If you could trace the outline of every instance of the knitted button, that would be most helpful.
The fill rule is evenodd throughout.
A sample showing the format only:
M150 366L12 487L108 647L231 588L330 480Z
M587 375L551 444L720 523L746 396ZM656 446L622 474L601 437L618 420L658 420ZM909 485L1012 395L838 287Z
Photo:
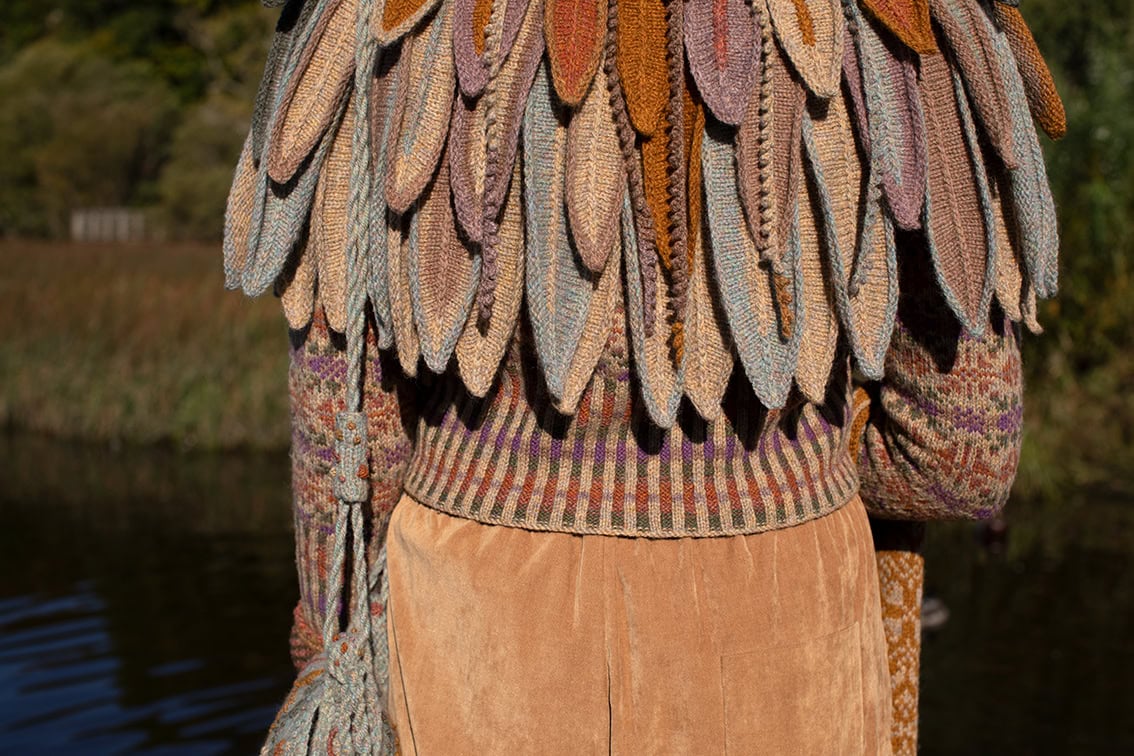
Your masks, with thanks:
M366 502L369 495L369 467L367 457L368 446L366 442L366 418L363 412L341 412L336 415L336 451L338 458L337 472L333 478L333 485L336 497L345 502L358 503Z

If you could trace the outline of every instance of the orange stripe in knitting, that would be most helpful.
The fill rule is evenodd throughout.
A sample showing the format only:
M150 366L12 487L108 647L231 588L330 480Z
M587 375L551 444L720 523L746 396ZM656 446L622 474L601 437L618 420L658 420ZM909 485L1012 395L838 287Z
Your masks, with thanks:
M382 22L384 30L391 31L403 23L419 10L426 0L386 0L383 10Z
M775 296L775 304L779 318L781 338L786 341L790 339L794 328L793 297L791 281L786 275L773 273L773 280Z
M576 106L580 104L587 92L598 66L604 41L606 4L604 0L546 0L545 11L545 29L548 58L556 91L562 101L567 105Z
M727 6L728 0L714 0L713 13L713 44L717 67L721 71L726 70L728 63L728 21Z
M806 0L793 0L797 14L797 20L801 33L803 42L808 46L815 46L817 40L815 35L814 22L807 5Z
M650 139L640 140L645 195L654 223L657 252L664 268L668 270L672 266L669 210L667 145L669 128L667 124L665 129Z
M1004 31L1017 62L1025 87L1025 92L1033 116L1047 135L1055 141L1066 135L1067 125L1065 110L1049 69L1023 17L1017 8L995 3L996 20Z
M478 55L483 55L484 51L485 37L485 30L491 14L493 0L476 0L473 12L473 37L474 49Z
M938 52L938 48L931 24L928 0L861 0L862 7L881 23L902 42L919 54L928 55Z
M666 58L666 22L665 7L662 0L618 0L618 26L616 32L616 60L631 122L636 130L644 136L652 136L659 127L665 108L669 91Z

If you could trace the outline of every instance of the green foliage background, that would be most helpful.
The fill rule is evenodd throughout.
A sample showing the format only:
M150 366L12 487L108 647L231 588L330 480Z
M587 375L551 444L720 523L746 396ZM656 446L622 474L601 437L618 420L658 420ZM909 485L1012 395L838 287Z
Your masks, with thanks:
M220 237L224 198L246 128L275 13L250 0L4 0L0 10L0 237L62 237L70 207L111 204L144 207L169 238L215 241ZM1026 339L1028 393L1026 450L1017 490L1024 495L1134 488L1134 358L1130 336L1134 321L1134 287L1131 252L1134 245L1134 4L1128 0L1025 0L1021 8L1050 64L1067 108L1070 130L1058 145L1043 139L1063 237L1060 296L1040 309L1047 334Z

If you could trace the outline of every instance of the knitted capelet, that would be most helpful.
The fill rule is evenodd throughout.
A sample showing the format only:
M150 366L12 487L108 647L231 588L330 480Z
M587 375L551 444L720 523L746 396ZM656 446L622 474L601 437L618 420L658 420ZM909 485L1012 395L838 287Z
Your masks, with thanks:
M895 234L924 233L938 286L964 329L980 336L994 297L1007 316L1037 332L1036 300L1056 293L1058 243L1055 212L1033 119L1054 139L1065 131L1064 113L1047 68L1013 1L946 0L290 0L283 9L229 201L224 251L227 286L255 295L274 288L292 327L301 329L321 306L331 327L358 341L369 317L382 349L394 349L405 373L454 367L471 393L481 397L490 389L523 309L529 319L540 370L558 410L572 413L606 343L615 301L625 302L637 386L654 423L669 428L684 395L706 420L717 416L734 362L738 359L758 399L768 408L782 407L794 382L806 399L821 402L841 333L862 375L880 379L899 301Z

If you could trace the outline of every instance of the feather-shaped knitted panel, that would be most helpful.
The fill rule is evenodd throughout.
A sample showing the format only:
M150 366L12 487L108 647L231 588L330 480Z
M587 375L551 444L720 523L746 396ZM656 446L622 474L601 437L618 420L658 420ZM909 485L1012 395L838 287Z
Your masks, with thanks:
M426 191L411 217L407 257L411 304L422 355L429 370L440 373L445 370L469 314L482 261L473 248L460 237L454 219L449 194L447 165L443 163L437 175Z
M650 137L659 129L666 104L668 89L665 41L666 35L666 14L664 0L618 0L616 22L616 61L631 123L641 136Z
M1033 116L1050 138L1058 140L1066 134L1067 126L1065 110L1049 69L1023 17L1017 8L997 2L994 7L997 24L1003 30L1019 68L1028 102Z
M485 59L484 38L491 13L502 13L498 44L500 60L505 61L512 50L529 7L530 0L449 0L454 3L453 12L453 53L461 92L468 98L478 98L488 83L490 62ZM542 14L536 1L537 10Z
M370 18L371 34L383 45L392 45L416 26L437 7L441 0L376 0Z
M683 391L683 367L674 363L668 329L655 327L650 335L646 333L641 289L632 283L626 287L626 310L635 369L643 402L652 421L661 428L670 428L674 422ZM627 197L622 209L623 257L626 281L633 282L640 280L639 259L634 253L637 243L633 210ZM657 291L659 312L668 312L668 294L663 286Z
M272 287L298 242L307 224L318 178L346 104L344 99L330 129L325 131L322 140L300 173L287 185L278 185L267 176L267 163L262 164L256 192L264 201L254 203L250 234L249 253L242 276L242 289L249 296L258 296Z
M491 318L486 327L481 326L476 309L470 308L469 316L456 347L456 352L460 374L466 386L473 395L483 397L490 390L515 329L519 316L524 293L524 277L525 233L524 228L521 167L517 160L501 220L497 250L499 271L496 292L496 302Z
M374 187L371 193L369 268L367 288L376 327L378 348L387 349L392 345L394 335L390 309L390 302L387 277L388 273L387 252L388 209L382 184L387 170L387 149L391 134L394 130L394 116L400 93L397 83L401 77L398 71L400 46L380 50L376 74L372 80L369 101L372 152L371 159Z
M622 240L616 236L607 257L607 264L599 274L597 284L589 299L586 319L582 326L579 340L564 378L560 398L554 403L560 412L572 414L576 411L582 394L590 382L599 360L607 346L622 290Z
M1008 182L1012 211L1011 220L1027 272L1038 295L1045 298L1053 297L1057 291L1059 245L1056 210L1047 176L1043 155L1027 104L1026 89L1006 36L993 28L990 20L985 20L994 44L995 60L1005 84L1013 137L1018 163L1017 169L1008 172Z
M294 330L301 330L309 323L314 312L316 273L316 265L313 254L309 253L309 247L304 247L296 257L294 269L289 273L285 272L286 280L282 280L282 290L280 294L281 303L288 326Z
M471 104L465 97L455 97L453 103L453 112L447 149L447 159L449 163L451 190L456 218L465 234L471 241L479 243L482 239L485 171L486 162L484 133L486 104L482 98Z
M795 212L795 205L802 174L800 130L806 101L806 91L788 65L781 49L770 40L770 29L764 28L763 58L758 89L749 102L745 118L735 136L739 192L750 234L757 244L763 259L775 261L783 258Z
M999 68L995 62L995 50L985 10L978 0L929 0L931 14L940 27L955 64L960 70L966 91L971 98L976 115L992 147L1007 166L1014 169L1017 165L1004 82Z
M395 212L402 213L416 200L435 173L447 136L456 84L451 45L451 13L445 4L432 20L403 44L403 62L398 69L400 93L389 136L385 188L387 203Z
M815 184L811 182L801 182L798 191L798 200L792 204L795 214L787 242L800 258L802 296L800 304L800 346L797 360L794 366L794 377L800 391L809 401L818 402L824 397L834 360L839 331L829 279L824 260L822 211Z
M938 49L931 25L928 0L859 0L865 10L910 49L922 55L930 55L936 53Z
M640 151L646 201L651 213L652 223L655 233L657 255L665 268L669 268L671 264L671 236L669 178L669 138L668 129L659 129L653 137L640 141Z
M398 360L404 374L411 377L416 376L421 352L419 339L414 320L409 278L409 228L415 209L402 216L388 214L389 226L387 230L387 276L394 340Z
M748 100L754 92L761 51L761 39L758 18L750 0L684 0L684 30L685 52L690 70L705 104L719 121L731 125L739 125L744 117Z
M924 212L926 233L939 284L951 309L965 328L976 336L983 332L993 281L989 273L990 260L995 271L995 231L991 217L991 199L966 98L956 85L960 77L951 67L949 55L923 57L921 69L922 108L925 114L928 152L928 188Z
M253 162L258 168L263 158L270 118L277 99L278 89L289 60L294 54L297 39L310 30L309 19L316 6L315 2L291 3L282 11L278 20L263 74L256 94L250 132Z
M575 107L581 104L591 88L591 84L602 58L607 18L607 0L545 0L545 13L544 26L547 51L555 92L564 104Z
M239 287L248 253L249 237L254 207L257 202L257 172L253 158L253 142L251 132L246 139L234 173L233 181L227 199L224 224L223 253L225 288L234 289Z
M700 415L709 421L718 417L721 411L721 402L734 367L734 359L725 319L709 268L707 244L707 231L704 227L701 156L703 145L705 122L704 107L698 103L692 118L687 119L687 128L691 132L687 181L689 196L689 291L684 324L684 392Z
M523 177L527 244L525 269L528 312L537 355L548 387L554 398L562 397L566 377L586 320L597 277L582 267L568 231L564 194L568 157L567 112L554 104L550 75L545 64L537 76L527 103L523 128Z
M882 184L884 195L898 227L909 230L919 228L925 193L926 157L924 122L918 95L917 67L909 53L884 40L858 11L853 1L846 4L850 32L846 52L844 74L865 151L870 155L873 170Z
M1010 320L1017 322L1022 321L1023 268L1024 262L1019 252L1018 243L1012 237L1012 231L1007 220L1011 215L1009 204L1006 170L1002 168L991 167L989 172L990 192L993 204L994 227L997 235L997 270L994 294L1001 308Z
M315 148L341 108L353 78L355 59L355 24L358 0L328 0L321 12L316 11L314 28L284 89L270 133L268 149L268 172L273 180L282 184L289 182Z
M840 0L766 0L776 38L806 86L816 97L827 98L836 94L839 87L843 50L844 23Z
M341 123L333 137L330 151L321 171L316 189L308 237L307 252L316 261L318 280L318 299L324 310L329 328L342 334L346 326L346 297L347 275L346 255L352 151L352 139L354 128L354 108L348 104Z
M597 81L587 94L579 108L571 115L567 135L566 201L571 233L583 263L591 272L600 273L607 264L607 257L619 235L620 211L626 183L624 168L604 73L599 72Z
M727 319L729 331L753 389L764 405L770 408L782 407L788 395L799 344L797 327L789 340L783 340L776 310L771 269L760 261L760 253L745 224L738 222L742 212L738 196L736 164L731 132L721 124L709 121L703 141L702 155L709 247L715 281ZM798 261L789 244L783 262L784 271L791 276L793 306L798 308L800 301L799 277L795 274Z

